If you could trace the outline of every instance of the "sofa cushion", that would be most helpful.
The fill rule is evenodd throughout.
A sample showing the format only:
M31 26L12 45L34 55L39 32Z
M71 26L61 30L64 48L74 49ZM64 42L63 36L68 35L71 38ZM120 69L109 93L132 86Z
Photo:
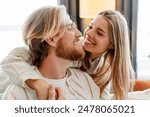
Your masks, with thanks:
M133 91L142 91L146 89L149 89L150 87L150 80L135 80L135 82L134 86Z

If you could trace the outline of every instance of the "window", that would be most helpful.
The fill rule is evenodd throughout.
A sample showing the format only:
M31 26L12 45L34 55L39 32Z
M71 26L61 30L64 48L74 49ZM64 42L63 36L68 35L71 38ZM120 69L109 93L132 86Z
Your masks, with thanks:
M150 9L149 4L149 0L139 0L138 13L138 19L137 38L138 36L137 41L137 71L138 79L149 79L150 81L150 15L149 11Z
M42 6L49 5L57 5L57 1L59 0L0 0L0 36L0 61L13 49L16 47L23 46L24 44L22 37L21 28L26 18L33 10L38 8Z

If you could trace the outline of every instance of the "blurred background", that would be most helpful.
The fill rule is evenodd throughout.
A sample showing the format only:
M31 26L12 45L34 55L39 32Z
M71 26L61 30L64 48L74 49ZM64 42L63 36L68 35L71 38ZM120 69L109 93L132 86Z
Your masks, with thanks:
M6 57L9 52L16 47L23 46L24 46L24 44L21 33L21 28L23 23L26 18L33 10L46 5L57 5L61 4L65 5L69 14L72 19L77 25L80 31L83 33L85 28L92 19L96 14L98 12L103 10L110 9L119 10L127 18L128 24L130 31L130 44L132 56L131 55L133 65L136 72L137 78L138 79L150 79L150 25L150 12L149 14L150 9L148 0L0 0L0 61L5 57Z

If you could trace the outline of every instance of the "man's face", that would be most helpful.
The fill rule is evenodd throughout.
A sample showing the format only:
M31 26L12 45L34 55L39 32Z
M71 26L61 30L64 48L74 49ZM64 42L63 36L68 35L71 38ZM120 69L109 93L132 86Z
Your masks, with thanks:
M79 60L83 58L85 54L83 49L81 45L79 45L79 37L81 34L79 30L78 30L74 24L70 24L67 26L66 27L63 37L59 40L58 41L56 48L56 55L65 59L72 60L70 61L75 61Z

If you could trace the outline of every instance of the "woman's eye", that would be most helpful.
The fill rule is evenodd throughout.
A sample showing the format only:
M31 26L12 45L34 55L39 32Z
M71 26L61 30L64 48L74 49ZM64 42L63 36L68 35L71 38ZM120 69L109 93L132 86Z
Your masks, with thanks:
M98 32L97 33L98 35L103 36L103 34Z

